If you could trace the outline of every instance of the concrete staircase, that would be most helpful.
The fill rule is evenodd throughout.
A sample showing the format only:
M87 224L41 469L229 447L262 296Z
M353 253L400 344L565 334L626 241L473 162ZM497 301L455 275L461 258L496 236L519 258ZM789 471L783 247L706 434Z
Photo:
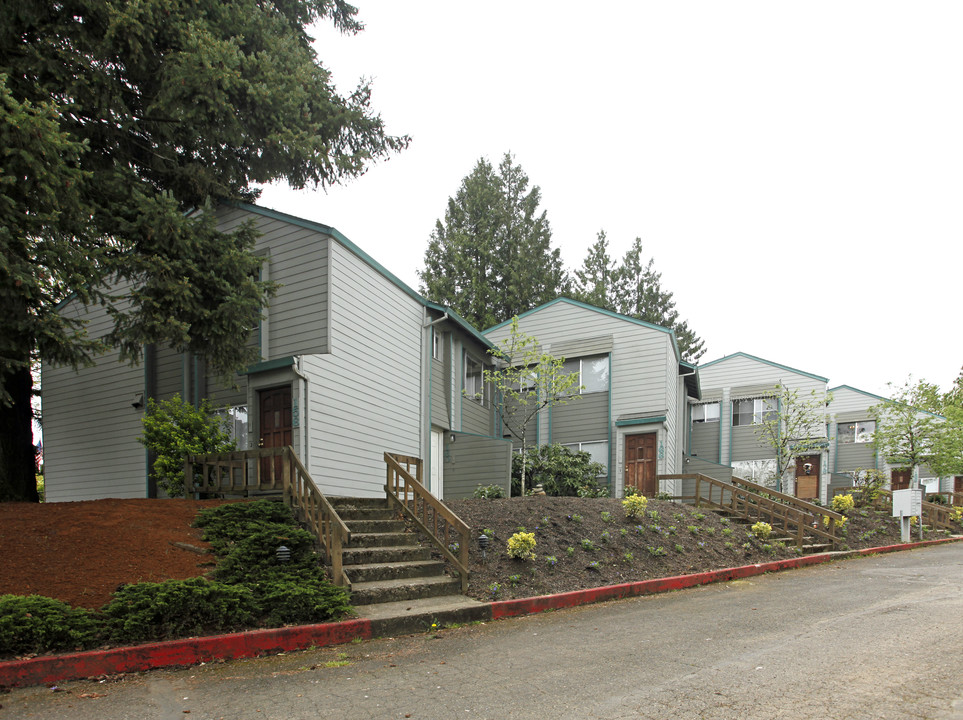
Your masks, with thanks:
M409 632L425 629L434 621L465 622L484 618L483 604L462 595L460 579L445 574L445 561L431 558L430 548L419 543L418 534L408 531L397 510L391 507L386 498L330 497L330 502L351 532L351 541L343 551L343 571L350 583L351 601L361 617L406 619L392 632Z

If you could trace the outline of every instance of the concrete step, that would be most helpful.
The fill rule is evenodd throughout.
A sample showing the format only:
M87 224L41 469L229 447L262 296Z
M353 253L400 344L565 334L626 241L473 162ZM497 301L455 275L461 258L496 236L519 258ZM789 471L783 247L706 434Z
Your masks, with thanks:
M430 549L417 545L404 544L395 546L373 547L359 547L347 548L343 550L343 562L345 566L397 562L422 561L430 559Z
M429 631L434 622L441 628L447 625L456 623L485 622L491 619L490 605L459 595L453 595L357 606L356 611L358 615L371 621L373 634L381 637Z
M414 536L408 533L400 532L352 532L349 547L354 548L372 547L403 546L411 544L414 540Z
M390 508L387 498L383 497L358 497L336 496L329 496L328 499L331 505L340 512L341 508L376 509Z
M459 579L446 576L435 576L437 577L402 578L380 581L353 583L351 590L351 605L366 605L396 601L400 601L459 594L461 586Z
M406 528L405 523L397 519L347 519L343 518L352 535L367 533L404 533Z
M439 576L443 574L445 565L443 561L431 560L417 560L415 561L407 561L361 564L345 566L344 570L352 583L369 582L401 578L409 578L429 576Z
M804 554L815 554L832 551L832 545L828 543L816 543L814 544L803 544L802 550Z
M396 520L400 517L397 510L392 508L382 507L378 508L364 507L346 506L334 509L345 522L369 520Z

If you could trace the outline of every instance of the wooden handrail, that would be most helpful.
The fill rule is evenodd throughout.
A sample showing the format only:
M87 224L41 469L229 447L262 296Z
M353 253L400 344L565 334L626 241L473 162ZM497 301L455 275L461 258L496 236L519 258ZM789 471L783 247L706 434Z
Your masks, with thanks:
M779 500L784 503L800 509L811 514L824 516L833 522L841 520L844 515L815 504L787 494L772 490L764 486L743 479L736 476L732 476L732 480L733 484L741 485L757 493L763 493Z
M422 484L422 462L420 458L385 453L386 475L385 491L389 501L395 503L406 516L413 521L460 573L462 593L467 592L468 587L470 530L467 524L428 491ZM453 533L458 535L458 554L452 551ZM416 474L410 474L413 467Z
M744 519L767 522L777 531L791 537L800 550L804 547L806 535L818 536L835 546L837 542L835 518L843 516L833 513L823 516L831 519L826 526L820 527L820 519L813 513L796 506L787 504L762 495L746 487L718 480L709 476L697 473L691 474L659 475L658 480L668 479L694 480L694 494L677 496L672 500L691 501L698 507L705 506L710 508L725 510Z
M336 585L351 587L343 571L343 548L350 542L351 534L344 522L310 476L291 446L284 446L212 454L190 455L184 461L185 496L189 497L196 493L216 493L249 495L252 490L281 491L285 502L316 539L332 568L332 580ZM262 463L264 458L271 458L270 462Z

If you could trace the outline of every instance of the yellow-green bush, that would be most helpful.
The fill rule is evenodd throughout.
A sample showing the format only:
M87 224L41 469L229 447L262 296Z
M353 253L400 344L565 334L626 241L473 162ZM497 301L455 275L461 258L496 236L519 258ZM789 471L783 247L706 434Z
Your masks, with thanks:
M515 559L534 559L535 555L534 551L536 542L534 533L524 532L517 532L508 539L508 556Z
M772 532L772 526L768 523L759 521L751 526L751 530L754 535L762 539L766 539L769 538Z
M632 519L639 519L643 518L648 504L648 499L643 495L637 494L626 497L622 502L623 507L627 518Z
M831 504L832 510L838 513L847 514L855 508L855 500L851 494L841 494L833 497Z

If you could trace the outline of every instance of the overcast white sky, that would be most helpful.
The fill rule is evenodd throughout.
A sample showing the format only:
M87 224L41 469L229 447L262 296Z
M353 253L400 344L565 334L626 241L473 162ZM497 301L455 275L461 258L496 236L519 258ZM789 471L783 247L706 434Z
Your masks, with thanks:
M963 366L963 330L960 311L963 220L963 2L775 2L632 2L600 4L514 0L485 2L357 0L366 31L347 38L322 25L315 29L319 56L345 93L362 77L373 78L373 104L392 134L410 134L411 147L343 188L302 192L268 187L260 202L266 206L334 226L415 289L429 235L461 181L482 155L495 164L509 150L542 192L542 202L567 268L578 267L600 228L607 231L613 256L621 256L639 236L683 316L707 343L703 363L740 350L879 394L911 375L948 387Z

